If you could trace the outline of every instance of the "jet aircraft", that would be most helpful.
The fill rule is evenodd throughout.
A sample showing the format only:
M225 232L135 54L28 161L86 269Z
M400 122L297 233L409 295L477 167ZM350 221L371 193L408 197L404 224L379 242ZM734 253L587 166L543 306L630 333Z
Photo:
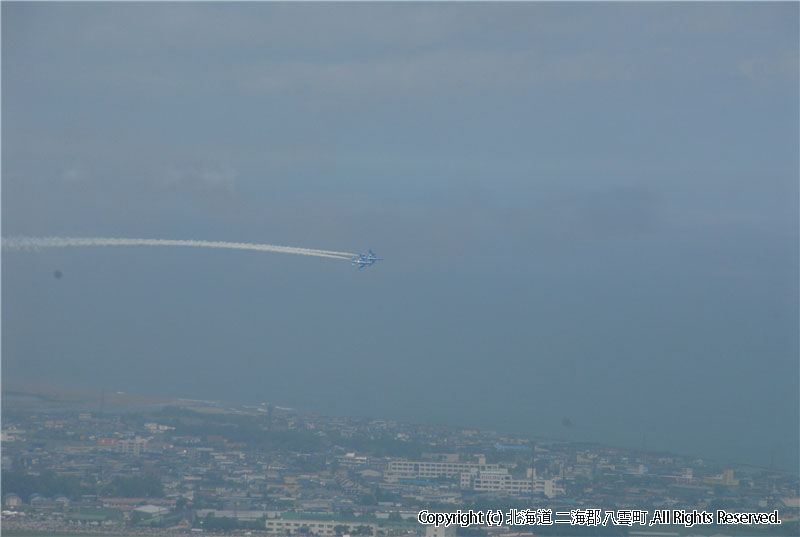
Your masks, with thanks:
M378 258L376 254L370 249L367 254L363 253L356 257L352 257L352 264L360 270L366 267L374 265L376 261L382 260L382 258Z

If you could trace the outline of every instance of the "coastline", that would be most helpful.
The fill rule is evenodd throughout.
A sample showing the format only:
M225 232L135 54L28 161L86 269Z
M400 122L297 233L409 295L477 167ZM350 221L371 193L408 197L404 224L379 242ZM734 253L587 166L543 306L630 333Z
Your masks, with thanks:
M189 528L139 528L122 525L99 526L91 527L67 524L56 521L27 521L3 520L0 532L5 537L184 537L190 535L212 534L216 537L265 537L269 534L265 531L253 530L239 530L220 532L209 532L193 531Z

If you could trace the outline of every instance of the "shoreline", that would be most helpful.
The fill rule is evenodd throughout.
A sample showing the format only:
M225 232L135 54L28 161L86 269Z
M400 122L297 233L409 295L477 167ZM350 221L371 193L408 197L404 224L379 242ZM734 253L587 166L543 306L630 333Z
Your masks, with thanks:
M209 531L194 531L190 528L153 528L131 527L123 525L96 526L90 527L79 525L66 524L55 521L31 521L3 520L0 530L3 536L14 537L30 537L47 536L56 537L60 536L81 537L184 537L188 535L212 535L219 537L276 537L261 530L239 530L219 532Z

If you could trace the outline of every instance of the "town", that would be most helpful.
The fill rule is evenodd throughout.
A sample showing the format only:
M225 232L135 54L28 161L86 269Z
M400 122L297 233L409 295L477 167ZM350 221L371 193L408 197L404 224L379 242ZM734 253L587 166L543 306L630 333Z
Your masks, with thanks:
M358 418L322 416L269 404L237 405L185 400L139 407L114 407L100 404L51 405L40 397L31 405L3 396L2 469L3 531L91 532L157 535L208 532L319 536L466 535L624 535L661 528L698 534L688 524L649 527L655 512L779 512L781 524L763 527L712 527L708 534L797 535L800 506L798 475L770 468L727 464L687 456L541 438L528 438L491 431ZM506 513L504 524L425 525L421 513L452 513L458 511Z

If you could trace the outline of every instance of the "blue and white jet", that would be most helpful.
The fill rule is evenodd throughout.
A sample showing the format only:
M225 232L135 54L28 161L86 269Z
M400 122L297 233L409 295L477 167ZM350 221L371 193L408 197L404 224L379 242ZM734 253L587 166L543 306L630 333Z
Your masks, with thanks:
M360 270L366 267L374 265L376 261L383 260L382 258L378 258L376 254L370 249L367 254L363 254L363 253L356 257L352 257L352 264Z

